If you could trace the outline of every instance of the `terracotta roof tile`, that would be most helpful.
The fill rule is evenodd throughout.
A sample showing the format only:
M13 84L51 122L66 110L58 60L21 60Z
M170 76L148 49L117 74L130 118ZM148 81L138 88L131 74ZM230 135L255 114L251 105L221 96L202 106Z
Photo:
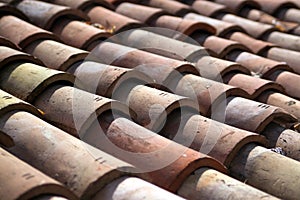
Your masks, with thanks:
M297 7L292 0L278 0L275 2L271 3L270 1L264 0L253 0L256 2L261 6L261 9L271 14L274 14L280 10L280 9L292 7Z
M267 104L276 106L280 107L284 109L295 116L299 119L300 117L300 102L297 100L283 94L275 92L269 91L268 91L263 94L261 94L258 98L260 102L263 102Z
M17 4L16 7L24 13L32 22L40 27L47 29L51 28L55 20L56 20L61 17L65 16L71 18L79 19L84 20L88 20L87 16L83 13L78 10L73 10L67 7L48 3L39 1L29 0L24 0Z
M231 197L258 199L263 197L270 199L274 197L235 180L241 180L259 189L284 199L295 199L300 195L299 186L300 161L299 146L299 92L296 86L299 81L299 54L297 44L300 27L291 15L300 13L295 0L281 0L273 4L247 0L231 1L216 0L212 2L202 1L145 0L141 1L99 0L76 0L72 1L50 0L39 1L29 0L19 1L1 0L10 5L0 4L1 15L0 22L0 61L1 69L0 88L33 104L29 104L15 98L10 94L0 91L0 143L8 151L49 176L64 184L63 189L69 188L80 199L94 199L102 195L115 198L142 197L163 197L177 198L164 190L153 186L149 182L186 198L199 199L205 198L225 199ZM141 171L139 178L130 178L135 170L144 170L157 165L156 170ZM35 197L35 199L58 199L57 193ZM175 161L162 166L162 162L173 156ZM225 175L227 166L231 177ZM160 28L167 28L168 32L162 32ZM187 34L196 41L191 40L183 34ZM131 31L118 35L125 30ZM23 52L16 51L20 47ZM236 186L228 188L228 184Z
M18 47L13 43L11 41L4 37L0 36L0 44L1 46L5 46L13 49L18 49Z
M253 101L239 97L230 97L232 98L227 98L228 102L227 103L225 115L225 123L242 129L254 132L260 133L267 125L273 121L276 121L285 124L296 122L298 120L294 116L282 109L277 107Z
M128 30L128 29L137 28L141 27L143 25L141 23L135 20L131 19L127 17L114 12L103 7L97 6L94 7L89 9L85 11L88 15L90 18L92 23L97 23L103 26L107 30L111 30L111 32L116 32L116 33Z
M1 178L1 182L0 197L8 200L21 199L29 199L37 197L43 195L49 194L67 197L69 199L77 199L74 194L73 194L65 188L64 188L62 184L52 179L39 171L35 169L31 166L18 159L14 156L6 151L0 147L1 156L0 157L1 163L0 170L6 173L2 173Z
M63 19L58 21L55 24L53 29L52 29L54 33L60 36L61 40L63 40L65 44L66 43L71 45L72 46L83 49L87 49L91 43L92 44L94 41L98 41L104 40L111 36L112 36L112 34L105 30L91 26L83 22L67 19Z
M211 18L194 13L189 13L184 16L184 19L188 19L197 21L204 22L204 21L215 28L217 31L217 35L219 36L223 36L231 32L236 31L240 31L245 32L243 28L235 24L228 22L223 21L216 19Z
M62 70L66 70L73 64L79 61L83 60L87 57L89 53L80 49L75 48L52 40L37 40L29 45L24 49L26 52L31 54L42 60L45 65L50 68L55 69Z
M50 176L65 184L65 186L72 190L79 198L89 198L97 193L101 188L115 179L124 175L125 170L125 169L130 170L132 166L115 158L110 155L92 147L85 143L54 127L40 119L26 112L14 112L16 113L11 113L1 118L1 128L5 133L14 138L15 146L9 149L13 154L21 158L33 166ZM123 170L117 170L123 168Z
M21 61L27 61L36 64L42 65L42 62L29 54L24 53L14 49L8 48L10 47L0 46L1 53L0 54L0 67L1 69L7 66L8 64Z
M224 77L224 82L228 84L242 89L248 93L251 97L251 99L255 99L257 97L261 94L268 90L272 90L284 93L284 88L279 84L272 81L270 81L263 79L238 73L232 73Z
M1 27L0 31L0 35L7 38L12 42L22 48L26 47L27 45L32 43L33 42L38 39L52 39L56 40L59 39L50 32L44 30L24 21L16 17L8 15L0 18L0 25Z
M65 82L71 84L76 80L72 75L61 72L60 71L50 70L41 66L29 63L16 62L8 65L2 71L2 75L0 81L1 88L4 88L12 94L23 100L31 102L36 99L37 96L48 86L56 82ZM24 79L24 75L26 78L28 75L32 79Z

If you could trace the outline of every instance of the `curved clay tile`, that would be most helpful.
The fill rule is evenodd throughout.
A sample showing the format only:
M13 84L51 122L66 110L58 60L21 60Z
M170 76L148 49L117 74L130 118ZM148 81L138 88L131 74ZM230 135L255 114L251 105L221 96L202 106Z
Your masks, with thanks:
M216 16L217 14L225 12L228 13L229 11L226 7L226 6L216 3L208 1L203 1L195 0L191 5L192 8L199 13L205 16L212 17Z
M247 75L238 73L232 73L227 75L223 78L224 82L230 85L241 88L242 89L248 93L251 97L251 99L255 99L257 97L261 94L268 90L272 90L277 91L283 93L285 92L284 88L279 84L272 81L267 80Z
M284 124L294 123L297 121L295 117L287 112L280 108L253 101L251 100L239 97L235 97L233 98L231 97L227 99L227 105L225 111L225 123L242 129L258 133L262 132L268 124L275 121ZM221 110L225 109L220 107Z
M194 99L199 105L201 113L205 116L209 116L211 113L211 109L213 109L215 105L230 96L241 96L246 98L250 96L243 90L237 87L230 86L222 83L190 74L188 74L183 76L180 80L174 80L175 83L173 83L175 88L174 93Z
M34 101L37 96L50 85L56 82L65 82L72 85L75 79L72 75L62 72L54 70L49 69L41 66L29 63L14 63L8 65L1 71L0 86L3 89L17 97L23 100L30 102Z
M41 116L41 114L39 110L30 104L21 100L2 90L0 90L0 115L3 116L7 113L12 111L19 110L25 111L33 114L37 116ZM2 138L3 134L0 134L0 136L1 144L5 146L13 146L13 140L10 138L6 137Z
M273 25L278 29L283 32L293 32L298 26L299 28L299 24L291 22L285 21L281 21L278 19L260 10L253 9L249 8L247 8L242 11L241 12L241 16L242 16L251 20L272 25Z
M300 118L300 101L292 98L283 94L276 92L270 91L266 91L257 98L259 101L267 104L276 106L284 109L298 118L298 121Z
M281 47L292 50L299 51L300 51L300 36L293 35L276 31L273 32L264 36L263 38L264 40L275 44Z
M299 183L299 178L298 174L300 173L299 162L295 160L291 159L265 148L258 146L255 144L250 144L245 146L235 158L230 167L232 176L243 182L247 180L247 183L261 190L278 197L282 199L297 199L300 194L298 187ZM245 173L235 173L242 168L247 172ZM278 188L278 184L283 186ZM283 170L281 166L285 166Z
M300 64L299 66L300 60L300 52L296 51L289 50L287 49L279 48L273 47L275 48L272 48L266 52L266 57L275 60L283 62L281 61L283 61L287 63L297 74L300 74Z
M127 95L127 99L126 101L128 105L131 109L137 113L137 122L141 125L149 129L157 131L161 128L168 115L173 111L177 109L182 110L188 108L195 111L195 112L199 112L199 107L197 103L191 99L159 90L146 86L138 85L131 89ZM122 87L119 88L123 89Z
M1 183L0 194L1 198L8 200L21 199L29 199L37 197L41 195L51 194L65 197L69 199L75 200L78 198L68 190L60 183L51 178L37 170L21 160L17 158L0 147L0 163L1 161L0 170L6 173L1 173L0 179Z
M107 31L107 30L95 27L79 21L67 19L61 19L54 24L52 29L54 33L58 35L63 42L74 47L83 49L87 49L92 42L96 41L100 41L105 40L111 36L112 34Z
M282 9L292 7L297 7L297 6L294 2L293 4L293 0L277 0L273 2L274 1L262 0L253 0L259 4L262 10L270 14L277 14L275 13Z
M155 26L170 29L176 31L176 32L172 34L172 32L162 31L163 34L169 37L171 37L177 39L181 39L183 40L188 36L196 32L201 31L207 32L211 34L215 34L216 32L215 28L208 24L192 20L184 19L177 17L169 16L165 15L160 17L151 24ZM177 31L181 33L183 34L178 34Z
M31 0L24 0L22 1L15 6L24 13L32 22L38 26L48 30L52 27L53 23L61 17L66 16L70 18L73 18L81 20L88 20L84 13L83 13L78 10L74 10L69 8L70 7L61 6L44 2L37 1Z
M238 31L246 32L241 28L241 27L235 24L220 20L211 18L197 14L193 13L190 13L186 15L185 14L184 19L186 19L193 20L201 22L206 23L214 27L217 31L217 35L219 36L223 36L231 32Z
M270 79L281 85L285 88L285 92L290 96L295 98L299 100L300 98L300 89L298 84L296 83L300 83L300 75L291 72L279 70L270 76Z
M195 136L190 148L200 152L202 151L207 152L211 156L222 162L225 166L229 166L232 161L236 156L239 152L241 148L248 144L253 142L261 144L266 144L266 139L258 134L243 130L206 118L202 116L189 113L185 113L181 114L179 112L172 115L172 120L168 121L164 129L159 133L176 141L176 138L173 138L177 132L178 141L179 139L183 140L188 137ZM178 131L176 130L177 124L182 124ZM207 140L211 140L214 144L210 144Z
M283 127L275 123L271 123L263 132L262 134L266 136L268 138L270 147L281 147L288 157L292 158L298 161L300 161L300 145L299 143L300 139L300 135L299 133Z
M132 164L140 169L149 171L153 167L158 166L158 170L152 170L147 173L150 177L148 180L157 185L172 192L176 192L180 187L185 179L197 169L206 166L215 169L224 173L225 169L218 161L206 155L183 146L173 141L169 140L150 131L124 118L111 119L113 118L110 114L99 117L100 127L98 123L90 129L90 133L98 133L99 131L104 129L105 134L112 143L124 151L135 153L134 156L122 156L122 153L115 152L116 156L122 157L127 162ZM166 165L164 164L169 158L173 161ZM103 146L105 141L99 141L99 146ZM145 154L146 152L148 162L143 162L145 159ZM181 152L184 154L180 153L178 157L175 152ZM112 148L107 148L108 152L112 150ZM165 165L164 168L160 166Z
M151 26L166 28L177 31L186 35L189 35L196 31L204 30L210 33L215 34L215 29L211 26L205 23L202 23L190 20L183 19L179 17L176 17L167 15L166 16L164 11L160 9L143 6L135 4L126 3L122 3L124 4L119 5L115 12L117 12L124 15L129 17L140 21ZM166 33L168 31L162 31L162 33ZM168 36L172 38L172 35Z
M235 51L230 53L225 57L228 59L232 61L234 61L244 66L251 71L254 76L256 76L269 79L271 75L275 72L279 70L284 70L291 71L291 68L284 62L280 62L276 61L256 55L251 53L238 51Z
M34 105L40 109L45 113L44 118L50 121L56 125L56 126L77 137L81 136L80 134L84 133L98 116L103 112L111 110L124 113L130 115L135 119L135 113L130 110L124 105L116 101L78 89L73 87L60 85L54 85L45 90L35 99ZM83 105L82 102L86 102Z
M148 77L146 74L138 72L139 71L108 65L94 62L84 61L86 62L76 64L71 67L67 72L74 74L79 81L84 85L83 89L97 94L105 97L112 98L112 97L119 86L123 84L127 84L127 80L128 81L136 80L135 81L141 84L149 84L154 82L154 80Z
M66 70L72 65L77 62L84 60L89 54L87 51L84 51L52 40L40 40L32 43L25 48L24 51L36 57L42 61L48 68L60 70L64 71Z
M113 6L105 0L71 0L52 0L49 2L56 4L71 7L72 9L76 9L83 10L90 6L97 5L98 5L113 9Z
M4 46L0 46L0 69L1 69L9 64L17 62L24 61L40 65L43 65L42 62L30 55Z
M244 33L240 32L234 32L226 36L231 40L236 41L244 45L248 48L254 53L257 54L261 54L266 52L271 48L276 46L278 45L260 40L255 39L251 37Z
M12 153L46 174L63 183L81 199L89 199L99 191L103 187L115 179L124 175L126 171L132 171L133 167L98 149L96 149L61 130L30 114L26 112L17 112L0 119L1 130L10 136L14 138L15 146L8 149ZM10 167L5 170L12 169Z
M249 49L245 46L241 44L238 42L233 41L222 38L216 36L212 36L208 34L202 33L196 33L192 35L192 38L198 42L203 46L209 49L218 55L219 58L224 58L226 55L234 50L238 50L249 51Z
M99 59L101 63L109 64L132 69L139 71L149 76L154 79L157 84L163 84L164 86L168 86L168 82L175 76L181 73L190 73L199 75L199 73L195 67L190 63L182 61L172 59L154 54L148 52L109 42L101 42L98 46L94 48L91 54Z
M228 8L235 13L237 13L238 14L242 9L247 7L260 9L260 5L256 2L252 0L214 0L214 2L225 5Z
M42 195L35 198L30 199L32 200L68 200L65 198L60 196L50 195Z
M140 3L148 6L160 8L169 13L170 14L177 16L182 16L192 11L192 8L189 6L179 2L171 0L143 0L138 2Z
M157 19L160 16L166 14L166 13L163 9L150 7L136 4L128 3L124 2L126 3L122 3L116 8L116 12L118 13L139 21L142 23L151 25L153 21Z
M5 16L0 18L0 35L7 38L12 42L17 45L23 48L35 41L41 39L50 39L57 40L59 39L50 32L44 30L24 21L16 17L12 16Z
M249 187L245 184L235 179L224 176L223 174L217 173L213 170L207 168L203 168L194 172L190 177L183 183L191 187L184 188L183 186L178 192L179 195L187 199L191 199L200 200L203 198L215 198L221 200L225 200L230 198L233 196L239 199L259 199L263 198L272 199L277 199L270 195L252 187ZM233 187L228 191L228 184ZM202 195L203 192L208 195ZM201 181L198 180L201 176ZM197 186L193 187L194 183ZM236 188L236 191L234 190L231 189ZM225 191L227 192L220 192Z
M13 49L19 49L19 47L18 47L13 43L11 41L4 37L0 36L0 44L1 46L5 46Z
M28 19L24 14L17 9L12 6L9 5L4 3L0 2L0 17L7 15L12 15L27 21Z
M258 38L259 38L277 29L274 26L258 22L257 22L247 19L235 15L229 14L224 14L226 15L222 15L221 18L223 21L232 23L241 27L250 35L253 37Z
M180 60L185 60L191 62L197 62L197 60L203 56L208 55L208 53L206 49L198 45L191 44L183 42L154 33L149 31L146 27L145 29L137 29L128 31L126 35L123 34L118 37L114 38L119 42L127 46L133 47L157 54L167 57L174 58Z
M121 200L125 197L129 199L142 199L146 200L157 199L166 200L170 199L179 200L183 200L183 198L175 195L149 183L143 180L133 177L123 177L113 181L95 195L94 200L99 199L108 199ZM146 195L145 194L145 190L146 192L147 190Z
M135 20L132 19L107 9L99 6L95 6L86 10L85 13L87 13L91 20L91 23L96 23L113 33L117 33L131 29L135 28L139 28L143 26L139 21Z
M237 63L225 60L224 60L209 56L205 56L201 58L200 58L196 64L196 68L200 71L200 74L202 77L214 80L221 81L222 77L226 75L228 73L233 72L231 71L240 72L246 74L250 74L249 70L243 66Z
M299 24L300 22L300 18L299 20L300 15L300 11L298 7L297 9L295 8L282 8L284 9L280 9L277 13L278 13L277 16L281 19L285 20L286 21L294 22ZM300 8L300 3L299 6Z

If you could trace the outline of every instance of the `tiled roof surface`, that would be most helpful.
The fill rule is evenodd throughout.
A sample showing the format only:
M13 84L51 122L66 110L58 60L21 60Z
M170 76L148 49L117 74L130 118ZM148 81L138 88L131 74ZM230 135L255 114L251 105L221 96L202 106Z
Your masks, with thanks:
M294 0L177 0L43 0L0 0L0 199L6 200L15 199L137 199L298 199L300 195L300 43L300 0Z

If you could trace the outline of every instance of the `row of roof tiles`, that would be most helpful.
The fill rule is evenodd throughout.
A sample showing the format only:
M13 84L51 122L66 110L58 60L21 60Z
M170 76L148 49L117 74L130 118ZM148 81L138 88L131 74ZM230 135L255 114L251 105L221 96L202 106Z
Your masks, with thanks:
M264 134L270 142L271 147L281 147L289 157L299 160L298 133L283 127L297 129L297 121L299 117L299 90L293 84L299 81L295 57L291 56L279 61L295 64L290 66L250 53L253 51L267 57L272 50L279 51L279 55L286 51L298 55L297 49L289 50L250 37L240 32L244 29L251 34L251 24L245 28L237 26L226 33L221 34L222 38L210 35L227 23L213 19L211 24L197 22L171 16L166 13L184 16L191 16L199 20L202 16L191 13L191 7L172 1L147 1L137 2L149 6L160 7L164 10L132 4L110 1L117 8L114 13L110 4L97 1L51 1L52 3L63 4L76 9L35 1L26 0L21 2L11 2L19 11L4 4L0 7L5 11L0 20L1 28L0 35L10 39L1 38L1 44L9 47L1 47L1 64L4 69L1 81L1 88L20 98L33 104L42 111L44 119L67 132L141 169L149 167L149 163L144 163L144 159L130 158L112 150L107 141L96 141L97 133L104 132L113 143L125 150L137 153L148 152L162 148L169 141L161 137L143 141L139 137L150 137L153 133L142 128L136 123L186 146L191 133L195 133L195 138L189 147L198 151L205 143L206 136L211 134L221 135L212 151L207 153L229 167L231 176L241 179L247 179L250 184L276 196L294 199L297 195L297 176L292 177L287 174L299 174L298 162L283 157L251 143L266 145L264 137L248 131ZM212 159L188 149L182 157L164 169L148 174L151 178L141 177L151 182L188 198L196 198L207 195L209 189L203 185L196 187L194 181L204 181L206 177L189 174L204 165L225 173L224 169ZM102 41L113 34L137 27L141 27L145 24L172 29L191 36L206 47L180 42L184 37L173 32L152 33L147 29L132 30L121 37L115 36L109 41ZM27 159L18 151L12 152L40 170L64 183L79 197L84 198L94 195L96 191L87 194L78 192L73 185L81 182L66 182L62 177L53 177L57 169L50 173L43 166L32 162L36 158L33 154ZM74 76L62 72L41 67L41 65L54 69L66 71L76 75L76 87L110 98L116 99L127 104L129 108L117 102L68 86L75 82ZM244 185L240 185L244 188L239 191L237 197L245 195L250 198L266 195L259 192ZM275 164L291 163L288 168L282 170L282 174L273 177ZM259 49L252 43L235 42L225 39L246 38L260 45ZM222 184L218 184L213 187L217 192L215 198L226 198L222 192ZM274 37L285 37L289 41L295 41L291 35L280 33L273 28ZM286 187L278 188L276 184L270 185L279 178L287 182ZM199 156L206 160L191 168L189 162L193 163ZM216 120L220 120L239 129L220 123L199 115L199 112ZM18 49L17 45L40 60L12 49ZM150 159L153 164L162 162L158 154ZM180 150L180 145L168 150L167 155ZM30 142L31 138L22 138L16 147L23 148L22 140ZM182 123L182 127L178 127L179 138L174 137L176 125ZM272 174L264 174L255 168L260 166ZM249 98L272 104L281 108L258 103ZM15 126L16 120L4 121L7 125ZM136 124L124 118L124 114L133 118ZM12 137L11 128L3 131ZM202 170L202 174L211 175L209 170ZM100 126L94 123L95 117L99 118ZM19 19L29 20L40 28ZM82 102L89 102L92 108L83 105ZM224 116L218 116L221 110L226 111ZM141 50L139 45L152 48ZM219 172L211 171L216 176L222 176ZM87 21L89 17L93 26L81 20ZM101 184L92 189L97 190L101 189ZM250 76L250 71L258 76L254 77ZM192 196L198 190L199 197ZM177 57L171 52L176 49ZM77 109L78 113L74 113L74 104ZM115 111L125 113L114 115ZM231 182L235 182L230 177L226 177ZM236 16L225 14L228 18ZM93 51L91 53L77 48ZM168 86L167 93L165 88L160 85ZM178 95L169 93L170 89ZM224 79L226 84L222 83L220 78ZM16 116L22 112L17 112L12 117ZM219 59L225 58L235 62ZM142 134L137 138L136 132ZM261 159L263 153L267 158ZM266 162L271 164L262 167ZM113 113L105 112L113 109ZM119 67L104 65L111 64ZM257 67L258 63L264 67ZM43 149L42 145L36 149ZM284 193L288 189L289 194Z

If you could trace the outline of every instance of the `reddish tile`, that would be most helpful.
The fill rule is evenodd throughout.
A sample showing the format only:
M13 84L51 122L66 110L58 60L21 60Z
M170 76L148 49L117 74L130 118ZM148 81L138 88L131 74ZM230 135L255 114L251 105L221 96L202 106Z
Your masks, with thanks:
M276 0L276 2L272 2L264 0L253 0L256 2L260 5L261 9L267 12L267 13L274 14L279 10L284 8L291 7L296 7L296 5L290 0Z
M300 52L290 50L281 48L274 48L276 47L272 48L266 52L266 57L270 58L271 59L279 61L283 61L287 63L296 73L300 74L300 68L299 64L300 60Z
M257 2L250 0L215 0L216 3L222 4L226 6L228 8L235 13L239 13L242 9L246 7L255 8L259 9L260 7L260 6Z
M143 49L146 51L164 56L181 60L185 60L191 62L197 62L198 59L208 54L207 49L204 48L198 45L188 44L184 42L179 41L151 32L146 29L134 30L129 31L126 35L121 35L121 37L116 37L115 40L127 46L134 47L139 49Z
M232 52L234 50L238 50L249 51L249 49L243 45L237 42L221 38L216 36L212 36L208 34L200 33L196 33L192 35L192 38L198 42L203 46L211 50L217 54L219 56L218 57L222 58L226 57L228 53Z
M46 66L50 68L64 71L68 69L69 67L75 63L83 60L87 57L89 53L86 51L69 46L63 44L52 40L39 40L32 43L25 48L24 51L36 57L42 61Z
M297 121L295 117L291 115L287 112L280 108L253 101L238 97L233 98L228 98L228 100L225 113L226 113L225 122L227 124L246 130L258 133L260 133L264 130L267 125L274 121L284 124L294 123ZM219 108L222 109L224 108Z
M41 61L28 54L18 51L14 49L8 48L10 47L0 46L0 68L6 67L9 64L17 62L20 60L21 60L36 64L43 65Z
M275 30L277 30L271 25L265 24L246 19L235 15L229 14L223 14L225 15L220 15L220 18L224 21L232 23L241 27L251 36L257 38L259 38Z
M52 122L57 126L71 134L78 137L80 134L85 133L86 130L90 125L100 114L104 112L112 109L117 112L122 112L132 116L134 119L135 113L119 102L86 92L72 87L60 85L54 85L46 90L38 97L34 103L35 106L44 111L45 115L43 116L48 120ZM79 104L82 102L87 102L90 106L87 107L85 104Z
M97 28L93 26L87 24L83 22L72 20L67 19L63 19L58 21L54 25L53 29L52 29L55 34L59 35L61 40L65 43L78 48L87 49L92 42L105 40L112 35L112 34L108 32L104 29Z
M62 5L64 6L71 7L73 9L83 10L89 7L90 6L98 5L113 9L113 6L111 4L104 0L95 0L91 1L89 0L47 0L50 2L54 4Z
M112 98L115 92L120 85L125 84L129 81L134 79L141 84L149 84L154 83L154 80L147 76L146 74L138 72L139 71L108 65L94 62L84 61L86 62L76 64L69 68L68 72L75 75L78 81L78 82L82 83L83 87L86 91L90 91L91 93L95 93L99 95L107 97Z
M258 100L267 104L276 106L284 109L295 116L299 119L300 119L300 102L297 100L283 94L275 92L270 91L266 91L258 97Z
M114 33L115 32L117 33L128 30L128 29L137 28L141 27L142 25L140 22L119 14L107 9L99 6L95 6L95 7L89 9L85 11L88 15L90 18L92 23L97 23L101 25L107 30L109 30Z
M191 5L192 8L199 13L203 14L205 16L210 16L212 17L222 12L227 12L229 11L227 7L226 9L226 6L213 2L207 1L193 1Z
M300 75L285 71L278 71L272 75L271 76L270 78L284 87L286 92L289 96L293 97L299 100L300 98L300 89L298 83L300 83Z
M195 66L190 63L172 59L161 56L140 50L109 42L103 42L93 49L91 54L98 58L103 63L133 69L151 77L159 88L159 84L163 85L163 86L172 88L169 83L175 78L182 75L180 73L190 73L199 75L199 73ZM142 78L146 81L147 79Z
M105 134L112 143L123 150L135 153L143 154L148 153L147 160L150 162L145 162L145 156L125 156L126 154L122 156L125 153L112 152L112 148L106 147L109 151L117 156L121 157L128 162L143 170L153 168L151 167L159 166L158 170L153 170L149 173L151 182L170 191L175 192L179 189L185 179L197 169L207 166L220 171L224 173L225 171L223 166L218 162L210 157L185 147L156 134L124 118L113 119L113 116L108 113L108 115L104 115L99 118L100 127L98 123L91 127L89 133L97 134L100 130L104 130ZM184 152L184 154L178 157L171 163L162 168L161 164L165 162L167 158L171 158L175 155L174 152ZM96 143L98 147L103 147L107 146L103 141L95 142L91 141L92 143ZM147 140L141 139L142 138L147 138Z
M39 28L20 19L16 17L12 16L5 16L0 18L0 35L9 39L9 40L22 48L23 48L35 41L39 39L50 39L57 40L58 38L52 34L52 33Z
M244 33L240 32L236 32L229 34L227 37L231 40L237 41L238 42L244 45L249 48L252 52L256 54L260 54L266 52L271 48L276 46L276 45L271 43L260 40L257 40L251 37Z
M230 85L238 87L242 89L248 93L251 97L253 99L257 97L261 94L268 90L273 90L279 92L284 93L284 88L279 84L272 81L270 81L263 79L247 75L238 73L231 73L224 77L224 82Z
M1 130L14 139L15 146L7 149L13 154L21 158L31 165L40 170L49 176L59 181L76 194L81 199L89 199L99 191L103 187L115 179L128 173L124 172L133 170L132 166L115 158L110 155L92 147L82 141L75 138L65 132L26 112L14 112L1 117L0 123L1 125ZM11 165L6 171L18 165ZM57 189L50 193L56 194L59 190ZM16 183L21 183L21 180L19 176ZM24 173L24 170L20 170L15 173ZM30 179L26 182L29 187L29 180L33 181L36 179ZM17 192L22 190L15 190L14 187L9 187ZM41 181L38 181L40 186ZM52 184L57 182L52 181Z
M250 74L249 70L243 66L237 63L212 57L208 56L203 56L205 57L200 58L196 64L197 69L200 71L200 75L205 78L211 79L213 80L222 81L222 77L229 73L234 71L236 72L240 72L246 74Z
M210 33L215 34L215 29L211 26L207 24L181 18L168 15L166 15L164 11L160 9L147 7L148 6L143 6L135 4L126 3L122 3L117 7L116 12L150 25L151 26L166 28L182 33L186 35L191 35L193 32L202 30ZM180 34L177 38L176 33L171 32L165 36L176 38L176 39L180 37ZM167 33L167 31L162 30L162 34Z
M243 29L239 26L233 23L231 23L224 21L219 20L207 17L198 14L192 13L190 13L186 15L185 14L184 19L188 19L197 21L207 23L212 26L217 30L217 35L222 37L223 36L231 32L237 31L241 31L244 32L244 29Z
M269 79L271 75L275 72L279 70L287 70L291 71L291 68L283 62L280 62L276 61L252 54L247 52L236 51L231 53L230 53L225 57L228 59L236 62L246 67L252 72L254 76L256 76Z
M222 163L228 167L241 148L247 144L254 142L256 143L265 144L266 142L264 137L254 133L243 130L203 117L203 116L194 114L190 112L184 113L177 112L172 114L172 120L168 120L164 128L160 133L166 137L170 138L174 140L182 143L190 137L194 137L192 144L189 147L193 149L202 152L202 151L206 152L211 156L222 162ZM215 144L213 145L207 140L209 140ZM179 124L183 124L179 128L178 128ZM180 130L175 129L177 128Z
M159 17L168 13L163 10L164 9L150 7L136 4L128 3L124 2L126 3L122 3L116 8L116 12L120 14L124 15L133 19L135 19L145 24L150 24L154 21Z
M1 160L0 170L3 172L0 179L1 183L0 194L1 198L8 200L19 199L29 199L37 197L41 195L51 194L66 197L73 200L77 199L74 194L69 191L60 183L50 178L44 174L25 163L6 151L0 147L0 162Z
M56 19L57 21L60 17L67 16L70 18L73 18L83 20L88 20L84 13L83 13L78 10L74 10L69 8L70 7L61 6L44 2L31 0L26 0L19 2L16 6L19 10L23 12L33 23L45 29L50 29Z
M133 177L123 177L113 181L104 188L99 192L97 194L94 198L95 199L109 199L120 200L125 197L129 199L158 199L165 200L170 199L179 200L183 200L183 198L181 198L175 195L160 188L140 179Z
M170 14L178 16L182 16L192 11L191 7L188 6L179 2L170 0L144 0L138 3L140 3L149 6L154 7L161 8Z
M13 43L6 38L1 36L0 37L0 44L1 46L5 46L13 49L19 49L19 47L18 47Z

